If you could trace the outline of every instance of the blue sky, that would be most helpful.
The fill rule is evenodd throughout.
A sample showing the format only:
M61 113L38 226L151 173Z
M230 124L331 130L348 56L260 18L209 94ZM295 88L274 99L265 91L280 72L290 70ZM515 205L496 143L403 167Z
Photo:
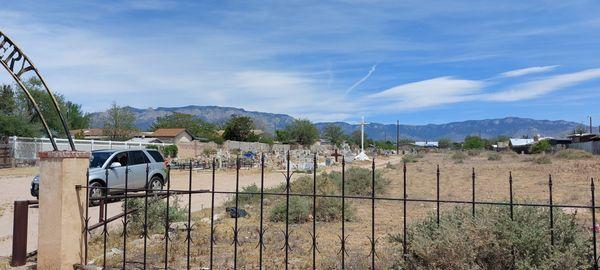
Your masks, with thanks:
M166 106L209 105L231 106L260 111L283 113L316 121L359 121L361 114L370 122L420 124L515 116L542 119L561 119L587 123L588 114L600 120L600 2L594 1L194 1L10 1L0 11L0 27L19 44L41 71L54 90L83 105L86 111L104 110L113 102L142 108ZM0 72L0 82L10 82L7 72Z

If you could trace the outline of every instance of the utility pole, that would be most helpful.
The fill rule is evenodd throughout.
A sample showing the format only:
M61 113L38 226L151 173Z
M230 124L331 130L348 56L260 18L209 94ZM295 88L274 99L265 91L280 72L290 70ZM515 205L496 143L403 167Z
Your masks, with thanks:
M590 134L594 133L593 132L592 120L592 116L590 114L589 119L589 126Z
M397 155L399 155L400 147L399 142L400 144L400 133L399 120L397 120L397 126L396 124L397 132L396 141Z

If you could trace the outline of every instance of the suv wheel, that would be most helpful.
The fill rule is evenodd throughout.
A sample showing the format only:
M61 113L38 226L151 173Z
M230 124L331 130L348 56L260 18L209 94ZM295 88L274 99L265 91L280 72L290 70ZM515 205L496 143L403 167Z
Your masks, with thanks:
M153 192L161 191L163 188L163 184L161 178L157 176L153 176L150 181L148 185L148 189L149 189Z
M101 183L97 182L93 182L89 184L91 185L90 186L88 195L90 200L90 204L93 206L96 206L100 204L100 202L99 198L103 198L104 196L104 192L102 188L103 186Z

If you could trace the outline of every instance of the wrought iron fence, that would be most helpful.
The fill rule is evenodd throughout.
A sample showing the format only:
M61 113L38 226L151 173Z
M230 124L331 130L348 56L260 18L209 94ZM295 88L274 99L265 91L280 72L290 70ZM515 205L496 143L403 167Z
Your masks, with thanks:
M470 200L452 200L440 198L440 168L438 164L435 176L436 182L435 198L409 198L407 187L408 169L405 161L402 167L402 197L387 196L376 193L376 164L374 159L370 165L370 191L368 196L347 194L345 185L346 181L347 164L342 159L341 166L341 194L322 194L318 193L317 168L317 155L313 157L312 190L309 194L303 193L291 192L292 178L294 174L291 169L289 152L286 157L287 167L282 173L285 181L283 192L265 191L265 159L263 155L260 164L260 184L257 191L248 191L240 190L240 174L241 162L238 158L235 174L235 191L223 191L215 190L216 173L215 159L210 169L211 189L193 189L193 165L186 167L189 173L187 189L172 189L170 167L165 180L166 190L158 191L145 188L132 190L128 186L128 177L126 172L124 188L114 188L100 187L104 190L103 197L90 198L89 190L97 187L77 185L76 189L85 189L86 201L100 200L100 222L91 225L89 204L85 211L85 250L84 259L88 263L89 255L90 236L93 231L100 230L101 261L97 263L105 269L176 269L183 268L190 269L194 267L194 251L191 244L198 239L193 238L192 233L195 229L192 220L192 195L204 194L210 196L210 219L208 223L210 233L207 243L209 247L208 253L201 269L220 269L215 263L216 252L215 195L224 195L231 196L235 207L231 216L233 222L231 246L234 252L229 259L232 263L226 268L247 269L239 264L240 231L241 222L240 205L240 196L259 196L259 222L256 243L258 255L252 269L267 269L265 257L265 233L267 229L265 223L265 205L266 197L274 197L285 198L285 217L281 229L282 261L286 269L293 267L290 257L295 251L290 244L292 223L290 219L290 199L296 197L309 198L312 204L310 208L313 217L310 221L309 244L310 269L318 269L317 257L320 252L317 217L317 199L322 198L342 200L338 249L339 259L339 268L346 269L349 255L347 249L349 234L347 230L346 207L347 200L359 200L369 204L369 216L368 220L369 232L367 258L370 269L377 269L378 245L376 230L378 214L376 204L384 202L396 202L402 204L402 254L405 259L409 256L408 219L407 203L419 203L435 205L435 219L439 226L440 220L441 205L462 205L470 208L471 215L476 218L478 206L508 207L510 215L506 218L514 219L514 207L531 207L549 209L547 234L551 245L555 246L555 209L568 208L594 210L598 208L595 203L595 189L593 177L590 184L590 205L555 204L553 200L553 184L552 175L548 175L548 203L527 203L514 201L512 172L508 176L508 201L485 201L477 200L477 175L474 167L470 173L471 191ZM172 251L172 222L169 216L172 196L185 196L187 201L187 211L184 230L185 237L180 244L185 244L185 263L174 265L169 256ZM162 240L165 244L159 249L163 256L159 266L154 255L153 262L148 262L148 241L149 237L148 218L149 197L167 201L166 205ZM143 240L143 249L140 255L133 258L128 257L129 225L129 215L140 210L143 214L143 226L141 231L137 232ZM109 264L107 256L110 239L109 223L122 220L122 231L119 236L122 249L118 263ZM598 269L598 261L596 241L596 211L591 211L592 234L590 240L590 266L594 269ZM108 208L103 205L115 202L123 202L122 212L108 219ZM143 206L136 208L128 208L128 200L143 199ZM148 183L148 173L146 173L146 183ZM106 172L107 182L111 183ZM515 257L513 249L513 263Z

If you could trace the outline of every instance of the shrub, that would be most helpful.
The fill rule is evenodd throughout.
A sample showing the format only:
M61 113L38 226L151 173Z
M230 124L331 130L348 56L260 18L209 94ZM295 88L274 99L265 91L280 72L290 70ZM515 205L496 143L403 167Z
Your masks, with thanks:
M398 168L398 167L390 162L387 162L385 168L388 169L394 170Z
M307 197L291 196L290 201L290 222L295 223L301 223L309 221L313 218L321 222L329 222L342 220L342 203L340 198L316 198L316 206L315 217L311 217L312 213L312 197ZM317 177L317 185L316 194L323 195L336 195L341 194L341 189L333 178L326 174ZM290 192L296 194L304 194L311 195L313 192L313 178L308 176L303 176L290 183ZM271 210L270 219L275 222L285 221L285 206L286 202L284 196L278 196ZM353 220L356 214L356 210L347 199L345 206L346 210L345 215L346 222ZM285 184L264 191L269 192L285 192ZM304 205L305 201L308 203L308 209L305 209ZM293 211L295 211L293 220L291 217ZM300 200L295 199L292 201L294 197L300 198Z
M493 161L497 161L502 159L502 157L499 153L495 152L491 152L489 153L488 154L488 160Z
M357 195L370 196L372 188L372 171L369 169L356 167L352 167L346 171L345 176L345 186L347 195ZM390 183L390 180L384 177L380 172L375 172L375 190L376 194L380 194L385 192L387 187ZM325 175L329 178L335 183L341 191L341 173L333 172Z
M540 155L542 156L535 157L533 161L537 164L550 164L552 163L551 159L548 156L544 155Z
M217 154L217 150L213 148L205 148L203 151L203 155L209 157L211 157Z
M461 151L456 151L452 154L451 159L455 161L455 163L463 163L463 161L468 157Z
M482 149L485 147L486 143L486 141L478 136L467 136L464 141L464 148L467 149Z
M167 206L166 201L157 197L148 198L147 218L147 224L149 233L153 233L164 232L166 207ZM137 198L127 200L127 206L129 210L134 209L139 209L128 215L128 229L131 231L142 232L144 225L144 210L145 202L143 198ZM177 222L186 220L187 216L187 209L180 206L177 197L171 201L171 204L169 210L169 222ZM122 205L123 209L125 204Z
M408 163L413 163L419 161L417 160L424 157L424 155L419 153L418 153L416 154L407 154L402 157L402 161Z
M514 207L514 221L509 218L509 211L507 207L495 207L481 206L476 218L472 218L470 208L458 207L443 215L438 226L434 214L424 220L411 224L408 229L408 247L409 255L406 261L399 259L396 263L397 268L410 269L512 269L512 251L514 247L516 269L589 269L588 252L588 236L585 229L576 224L574 215L569 215L557 210L554 215L554 248L550 242L550 236L548 230L548 210L542 208ZM402 234L391 236L390 242L402 244Z
M438 147L444 149L449 148L451 147L453 143L450 139L446 138L443 138L438 140Z
M481 150L468 150L467 153L467 155L472 157L479 156L481 154Z
M289 221L292 223L303 223L309 221L309 216L311 213L311 203L307 197L293 196L289 198ZM275 203L271 210L269 218L271 222L284 222L286 219L286 200L280 200Z
M547 140L542 140L532 145L530 151L531 153L536 154L548 152L551 150L551 145L549 141Z
M172 158L176 157L178 152L178 147L175 145L168 145L163 148L163 151L164 155Z
M254 194L238 194L238 204L240 207L245 205L259 202L260 198L260 195ZM256 184L251 184L251 185L243 187L240 191L240 192L249 193L258 193L261 191L260 190ZM226 207L235 207L235 195L231 195L225 204Z
M558 151L555 155L556 157L564 159L587 159L592 157L592 154L588 152L582 151L584 150L570 149L563 149L565 150Z

